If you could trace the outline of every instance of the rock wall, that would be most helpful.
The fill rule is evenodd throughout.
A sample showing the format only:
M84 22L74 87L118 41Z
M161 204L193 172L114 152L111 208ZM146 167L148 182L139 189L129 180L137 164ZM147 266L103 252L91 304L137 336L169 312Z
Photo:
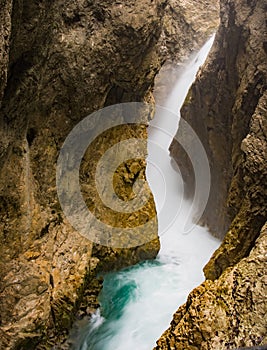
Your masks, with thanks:
M211 183L210 198L202 219L202 223L208 226L213 234L223 238L230 225L230 230L226 236L223 244L212 260L219 270L212 275L217 278L221 271L229 265L233 264L249 253L266 219L266 208L265 201L266 191L264 179L266 175L265 163L266 159L264 99L262 99L266 88L266 59L264 15L265 6L264 2L260 2L247 4L241 1L235 4L221 2L221 24L216 39L212 54L199 74L187 98L182 110L182 117L189 122L196 131L205 147L209 158L211 171ZM177 160L184 174L185 181L192 186L193 181L189 164L183 156L177 143L173 142L170 148L171 153ZM207 277L211 278L211 262L210 271Z
M11 29L11 18L12 0L1 0L0 5L1 10L0 17L0 73L0 107L7 79L7 69L9 57L9 44Z
M162 34L159 42L160 50L163 56L164 64L156 78L155 87L153 93L156 99L156 103L163 106L172 89L173 84L175 84L183 68L184 63L187 62L190 55L198 50L217 29L219 24L219 0L208 1L174 0L169 0L166 8L166 12L164 18L164 22Z
M197 50L204 44L208 37L215 32L219 24L219 0L211 1L200 0L196 2L189 0L169 0L166 9L166 13L164 19L164 25L162 35L160 41L161 51L164 55L165 60L178 64L187 59L189 54Z
M186 304L179 308L169 328L159 340L156 349L232 349L236 347L267 344L266 302L266 277L264 272L267 266L266 251L267 186L266 181L267 170L266 166L267 156L267 104L266 81L267 74L266 53L266 1L229 1L221 0L221 22L209 60L199 72L182 109L182 115L195 129L207 151L210 163L212 180L210 198L201 223L207 225L214 234L220 237L224 237L223 242L204 269L207 280L190 294ZM190 163L177 143L173 142L170 149L171 153L178 162L188 188L188 192L191 196L194 180Z
M226 269L219 279L214 281L208 280L190 293L186 303L178 309L174 316L170 327L162 336L157 343L156 350L164 349L213 350L230 350L245 346L254 346L267 344L267 330L266 314L267 310L266 299L266 271L267 263L266 259L267 239L267 226L265 225L262 229L261 233L248 257L244 258L232 268Z
M100 135L86 153L81 167L80 180L84 198L91 211L112 225L120 224L124 227L135 222L152 221L147 234L149 243L129 249L114 249L94 244L73 229L61 210L56 191L56 164L61 147L67 135L81 119L100 108L120 102L143 101L153 102L151 91L154 79L164 60L172 55L183 57L209 35L209 28L203 30L201 23L216 11L216 5L209 5L213 9L207 16L201 0L199 10L188 1L184 2L159 0L138 2L129 0L123 2L106 0L99 3L93 0L63 1L0 0L0 200L0 240L0 276L1 280L0 297L1 316L0 325L0 347L7 349L47 349L69 347L64 342L76 314L83 316L92 312L97 305L97 298L102 282L96 279L96 271L116 269L146 259L155 257L159 248L154 202L152 196L144 209L132 216L123 216L115 214L101 204L91 181L98 161L102 154L110 145L131 137L146 139L147 117L139 127L124 126ZM145 179L145 160L133 159L119 167L114 178L114 186L119 197L125 201L132 198L132 188L139 179ZM92 119L91 130L98 130L98 121ZM170 27L180 17L179 24L170 32ZM190 19L193 12L195 21Z
M160 61L156 45L161 33L164 2L158 1L136 5L135 1L120 2L106 1L99 4L94 1L43 1L39 2L16 0L13 4L6 2L4 10L1 14L5 20L3 29L5 42L1 42L1 64L4 68L1 77L1 94L4 90L1 112L1 147L0 151L1 241L1 328L0 347L7 349L25 349L50 348L55 345L55 337L59 347L72 323L75 313L81 305L87 304L90 313L95 305L100 286L95 279L95 271L101 269L113 269L132 264L144 259L155 257L159 248L153 198L140 214L145 221L153 218L148 244L130 249L101 248L83 237L71 227L61 210L56 191L56 163L60 149L67 135L80 120L92 112L113 103L120 102L149 100L149 89L160 66ZM99 136L98 145L104 145L129 137L147 138L145 125L135 129L130 127L126 130ZM124 181L125 166L121 168L120 187L131 186L144 174L145 162L141 160L132 171L130 181ZM86 167L93 168L99 157L99 149L90 149L87 153L82 167L81 182L86 183L89 177ZM86 200L93 196L84 189L83 193ZM12 17L12 30L10 35L10 21ZM119 220L114 213L113 222ZM104 212L104 207L97 210Z

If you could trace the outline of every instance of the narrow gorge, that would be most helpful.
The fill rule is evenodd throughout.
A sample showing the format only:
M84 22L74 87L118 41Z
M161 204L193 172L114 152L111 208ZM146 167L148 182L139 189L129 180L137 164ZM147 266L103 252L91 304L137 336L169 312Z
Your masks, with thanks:
M201 286L193 290L186 302L175 314L170 327L159 340L156 349L233 349L245 346L267 345L266 295L267 291L266 270L267 265L266 252L266 203L267 185L266 181L267 147L266 136L267 129L266 106L266 16L267 5L265 1L221 1L221 23L215 39L213 51L205 65L199 73L182 109L182 117L194 127L207 151L211 168L211 192L207 206L201 220L203 225L207 225L213 234L224 238L222 243L204 269L206 280ZM185 182L189 187L189 193L194 183L190 164L179 144L173 142L170 148L171 153L178 162Z
M165 103L165 107L156 106L154 118L149 122L148 133L147 179L154 196L157 211L158 223L158 232L160 240L160 250L155 260L142 262L132 267L104 275L103 289L100 294L100 307L86 325L82 327L77 324L78 332L73 342L75 350L108 350L117 349L140 350L151 349L155 346L158 335L168 327L176 306L184 303L189 292L204 280L203 267L219 244L219 240L211 236L207 229L193 224L192 219L195 213L191 201L185 199L183 193L183 184L178 172L174 168L170 158L168 149L178 125L180 107L200 65L203 64L213 42L213 35L197 54L193 54L183 68L179 68L180 76L173 87L172 92ZM198 148L194 150L201 158L201 152ZM188 136L193 136L188 128Z
M111 349L136 349L226 349L267 344L266 216L267 178L266 31L266 0L227 0L197 1L185 0L101 1L90 0L64 1L0 0L0 233L1 247L0 270L0 348L12 350L72 349L75 336L87 325L100 320L98 295L102 304L108 282L99 277L106 273L126 279L125 271L137 271L143 268L161 269L161 262L157 256L164 247L160 236L160 212L154 185L162 198L161 187L149 182L149 157L146 161L150 133L148 126L157 121L156 105L166 100L191 54L199 49L217 29L215 40L208 59L199 71L182 107L181 116L195 131L207 154L211 178L208 202L197 222L202 225L195 239L196 247L176 245L181 253L188 253L195 265L199 262L198 249L208 254L199 264L207 263L204 269L206 281L199 266L199 276L191 276L189 286L181 299L172 284L175 278L171 269L166 282L166 293L171 292L173 303L163 328L148 327L150 312L146 313L147 320L140 327L144 336L139 343L128 346L118 339ZM185 185L186 200L193 199L199 183L194 173L193 165L184 150L192 148L192 139L183 133L182 122L170 147L170 155L177 164L184 184L177 178L177 189ZM146 199L145 205L133 211L115 211L103 200L109 176L113 190L105 199L115 198L125 208L139 196ZM72 143L66 148L66 141L73 130L79 130L78 143L96 134L78 162L78 148ZM116 144L130 157L116 166L108 158L108 167L101 166L107 152L117 154ZM78 193L95 220L85 222L79 214ZM62 206L67 201L67 210L84 230L81 234ZM155 340L146 347L144 339L151 331ZM148 289L146 293L148 309L154 305ZM137 286L130 284L125 289L125 296L134 291ZM78 190L72 185L78 166ZM118 328L130 325L130 316L122 321ZM164 285L164 276L154 281L159 287ZM158 312L159 317L168 311L163 307ZM112 287L119 281L115 278L109 281ZM217 248L208 263L205 259ZM169 201L170 212L176 206ZM172 237L168 246L176 246ZM157 83L159 72L164 78ZM201 239L204 231L209 239ZM164 259L173 259L168 252ZM114 241L114 229L119 233ZM174 315L171 322L171 315L184 302ZM148 189L146 175L152 192ZM140 156L132 156L137 150ZM189 215L186 207L183 215Z

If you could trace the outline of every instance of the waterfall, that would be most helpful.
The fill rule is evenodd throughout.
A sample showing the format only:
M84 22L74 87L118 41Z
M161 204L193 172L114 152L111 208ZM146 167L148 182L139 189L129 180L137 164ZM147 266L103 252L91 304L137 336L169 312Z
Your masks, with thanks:
M204 62L214 39L212 37L204 46L197 55L191 58L184 71L180 76L165 106L170 112L173 117L166 119L161 113L157 113L149 128L149 133L147 178L153 193L158 213L161 248L157 258L153 261L146 261L118 272L105 274L103 288L99 298L102 309L96 313L90 323L81 332L80 341L75 346L75 350L150 350L156 345L156 341L170 324L173 314L181 304L185 302L190 291L204 280L202 269L214 251L219 246L219 241L210 235L206 228L194 225L190 233L184 234L181 229L185 217L191 205L182 197L183 184L179 172L175 171L172 165L168 150L169 145L178 127L179 117L178 112L194 79L199 66ZM161 149L161 155L155 145ZM171 215L177 211L178 215ZM164 168L164 177L161 173Z

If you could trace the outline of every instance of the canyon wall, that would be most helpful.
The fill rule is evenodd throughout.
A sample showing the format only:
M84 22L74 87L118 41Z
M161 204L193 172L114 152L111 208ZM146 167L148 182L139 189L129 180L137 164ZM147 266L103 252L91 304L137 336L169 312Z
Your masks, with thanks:
M228 1L222 0L220 13L221 21L212 51L206 63L198 73L197 78L189 93L182 109L182 117L190 123L196 131L206 149L211 169L211 190L208 204L201 221L210 228L212 233L224 239L220 246L204 269L207 280L190 294L186 303L175 314L170 327L159 340L156 349L233 349L237 347L267 344L266 301L267 282L266 278L267 258L266 260L267 176L267 104L266 81L267 74L266 23L266 15L267 5L265 1ZM179 145L174 141L169 150L178 163L187 186L188 196L192 195L194 188L194 179L190 162Z
M219 1L210 1L200 0L196 2L189 0L169 0L164 18L164 22L163 31L159 43L161 46L161 51L164 56L164 60L178 64L187 59L190 53L194 52L197 50L206 42L207 38L215 32L219 24Z
M8 0L1 0L0 5L1 12L0 13L0 24L1 22L0 29L0 107L3 96L4 90L6 85L7 77L9 54L9 44L11 29L11 17L12 1Z
M2 66L1 87L2 94L0 168L1 224L1 327L0 348L11 349L23 349L52 348L57 341L59 349L72 323L75 313L79 308L86 313L92 313L101 284L95 280L95 271L100 269L114 269L156 256L159 246L155 208L152 196L147 206L139 212L138 218L128 216L120 217L103 206L97 207L99 203L90 189L90 177L95 166L105 149L126 138L134 137L146 139L146 119L141 126L108 131L97 138L95 148L89 148L82 164L80 178L85 201L95 202L91 212L98 211L102 215L110 218L109 224L115 225L119 219L123 231L128 222L151 220L151 224L146 237L149 243L127 249L114 249L94 244L73 229L61 210L56 191L56 164L60 149L67 135L79 121L94 111L113 103L150 100L149 89L161 62L156 46L162 30L162 20L165 6L163 1L148 2L136 7L135 1L120 2L106 1L99 4L93 1L43 1L39 2L19 0L5 3L3 37L5 41L1 41ZM127 199L124 188L132 188L135 181L144 177L145 161L137 159L122 167L115 182L119 182L118 194ZM96 131L100 120L92 120L92 129Z
M80 316L89 315L97 306L97 296L102 283L96 278L96 272L115 269L146 259L155 257L159 248L154 202L152 195L146 206L134 215L121 215L112 211L101 203L92 181L96 171L96 165L104 152L114 144L129 138L146 139L146 125L150 116L148 112L139 127L126 125L112 129L98 136L85 153L81 167L80 180L83 197L90 211L109 224L124 228L149 221L151 228L145 232L147 243L128 249L116 249L96 244L79 234L70 224L60 208L56 188L56 166L59 152L67 135L80 120L103 107L120 102L142 101L153 102L151 90L155 76L165 59L170 56L174 41L181 42L175 49L175 55L181 57L198 45L210 34L210 28L204 29L197 22L209 21L211 13L216 17L216 1L205 7L205 1L199 1L199 11L187 1L144 0L141 4L133 0L121 1L106 0L99 3L93 0L63 1L48 1L0 0L0 182L0 237L1 241L0 274L1 281L0 298L1 315L0 326L0 347L6 349L61 349L69 346L63 344L77 312ZM145 159L131 159L119 167L114 178L114 187L118 196L125 202L132 198L132 189L136 182L145 178ZM91 118L89 127L97 134L100 120ZM170 33L174 13L180 24ZM119 115L121 122L127 125L127 116Z
M166 8L166 12L164 18L164 22L162 34L159 41L160 51L162 53L164 64L160 71L160 73L156 78L155 88L153 92L156 100L156 103L163 106L172 89L182 71L184 65L187 61L191 54L197 51L207 41L208 37L215 33L219 24L219 0L209 2L201 0L197 1L185 0L169 0Z

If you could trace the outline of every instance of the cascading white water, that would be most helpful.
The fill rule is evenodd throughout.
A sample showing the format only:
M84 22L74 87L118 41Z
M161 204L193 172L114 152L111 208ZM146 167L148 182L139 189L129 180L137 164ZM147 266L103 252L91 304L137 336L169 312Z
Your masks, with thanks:
M204 61L213 42L212 37L194 58L190 61L174 87L165 107L174 112L176 116L167 119L161 114L156 114L149 128L149 136L147 178L154 196L158 214L161 248L156 260L145 262L119 272L106 274L103 289L100 296L101 308L101 315L99 310L82 332L79 343L74 349L81 350L150 350L156 345L156 341L169 325L173 314L180 305L185 302L190 291L204 280L203 267L219 244L218 240L211 236L205 228L196 226L187 234L183 234L180 228L184 226L184 220L191 204L183 199L183 186L180 174L173 169L169 155L168 148L177 129L179 117L178 112L199 67ZM163 152L159 155L155 143ZM168 215L173 212L177 214L173 218ZM161 169L164 169L164 177L162 174Z

